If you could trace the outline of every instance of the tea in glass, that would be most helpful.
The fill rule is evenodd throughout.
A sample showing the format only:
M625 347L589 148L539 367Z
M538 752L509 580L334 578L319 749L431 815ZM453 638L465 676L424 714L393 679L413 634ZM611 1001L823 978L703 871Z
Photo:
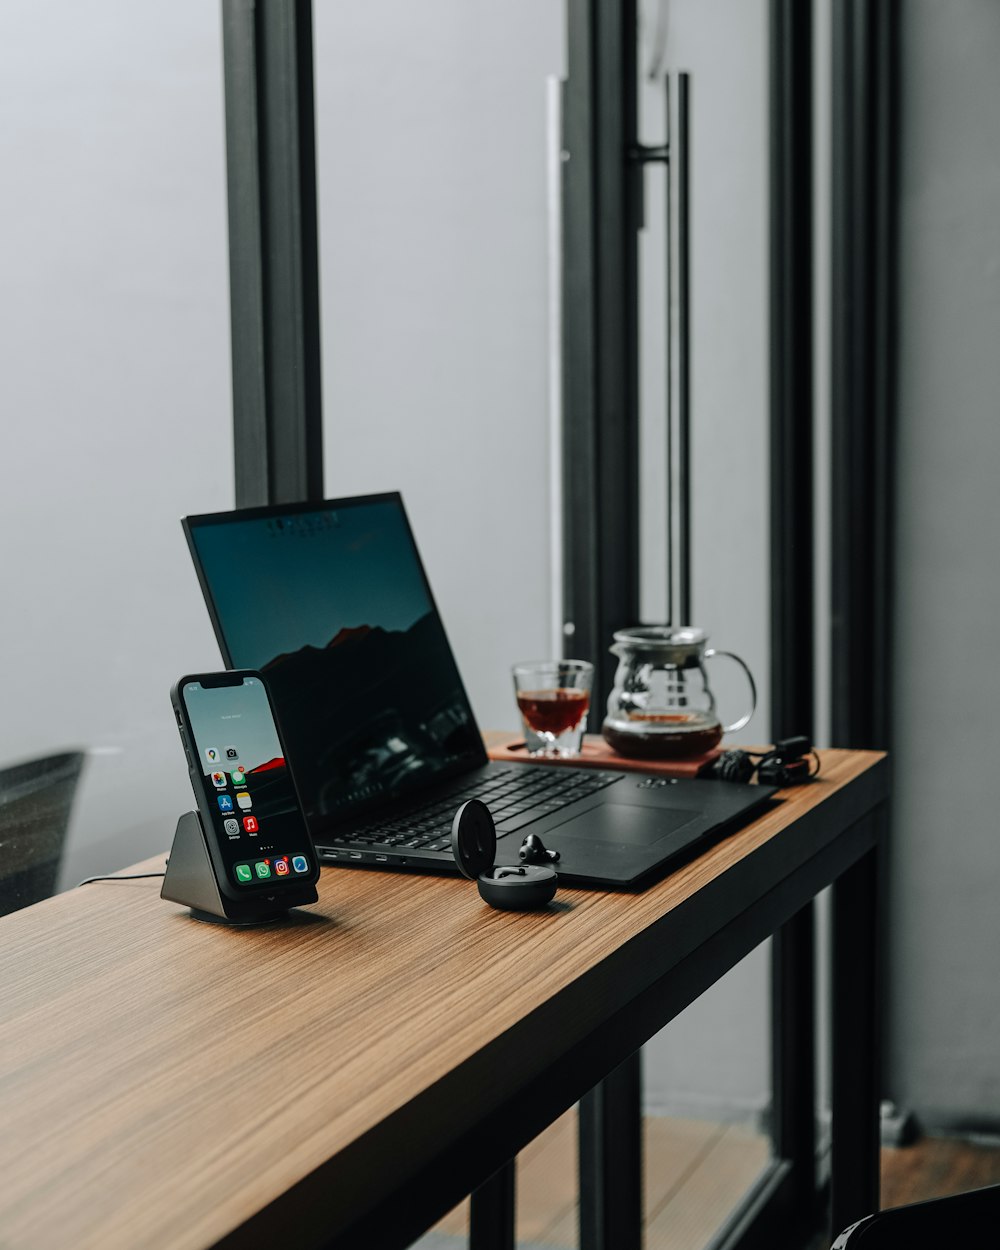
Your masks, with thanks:
M579 755L588 713L594 668L588 661L558 660L519 663L512 668L515 692L529 754L565 758Z

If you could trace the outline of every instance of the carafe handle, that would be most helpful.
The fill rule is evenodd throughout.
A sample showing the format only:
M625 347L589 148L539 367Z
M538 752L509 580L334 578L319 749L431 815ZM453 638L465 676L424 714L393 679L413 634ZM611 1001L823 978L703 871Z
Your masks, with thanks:
M756 708L757 696L755 683L751 672L748 666L739 656L734 653L722 650L712 649L704 651L704 660L719 656L730 658L742 667L746 675L750 688L751 699L750 708L746 714L730 725L723 726L723 733L734 732L746 726L751 719Z

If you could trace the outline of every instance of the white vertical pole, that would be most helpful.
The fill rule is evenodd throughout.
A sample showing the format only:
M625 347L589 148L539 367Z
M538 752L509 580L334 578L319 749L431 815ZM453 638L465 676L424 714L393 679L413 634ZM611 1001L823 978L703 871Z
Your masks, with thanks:
M548 374L549 484L550 646L553 657L562 656L564 644L563 621L563 494L562 471L563 384L562 373L562 172L563 157L562 138L562 80L556 76L548 76L546 86L547 252L548 258Z

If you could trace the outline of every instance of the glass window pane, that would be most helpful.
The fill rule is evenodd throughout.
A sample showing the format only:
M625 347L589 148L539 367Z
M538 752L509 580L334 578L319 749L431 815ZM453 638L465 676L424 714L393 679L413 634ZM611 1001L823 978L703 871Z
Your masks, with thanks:
M740 653L753 670L761 705L747 729L726 739L727 746L768 741L768 613L767 106L767 5L739 0L650 0L639 5L640 132L644 144L662 143L666 135L663 74L671 75L671 195L677 196L677 73L689 73L691 486L692 622L708 630L713 644ZM751 954L647 1044L643 1051L646 1245L676 1249L708 1245L772 1157L767 1127L771 1102L769 943ZM642 507L642 607L646 619L663 619L667 596L664 532L666 525L665 355L666 345L665 172L656 165L646 173L646 227L640 236ZM722 721L734 721L747 707L747 683L736 667L721 660L710 669ZM676 272L669 276L676 311Z
M547 77L562 71L563 0L524 0L498 5L439 0L420 5L391 0L386 5L315 5L316 92L327 494L401 490L476 715L482 725L508 729L517 722L508 666L516 660L543 657L553 650L550 549L553 522L549 454L549 275L546 140Z

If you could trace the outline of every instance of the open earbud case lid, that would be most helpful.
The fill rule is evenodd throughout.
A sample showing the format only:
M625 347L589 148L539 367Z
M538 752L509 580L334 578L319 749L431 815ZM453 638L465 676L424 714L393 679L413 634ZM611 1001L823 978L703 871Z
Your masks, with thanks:
M497 843L493 818L487 806L481 800L471 799L464 803L458 810L453 821L451 842L454 857L461 871L468 879L475 880L494 866Z

